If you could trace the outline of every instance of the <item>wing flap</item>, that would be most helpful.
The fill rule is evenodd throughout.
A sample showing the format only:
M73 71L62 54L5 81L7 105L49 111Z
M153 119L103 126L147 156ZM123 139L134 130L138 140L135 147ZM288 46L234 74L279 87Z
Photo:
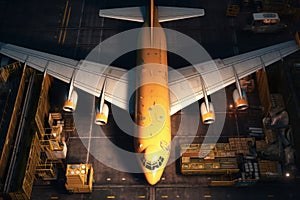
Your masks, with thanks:
M128 83L127 76L127 70L106 65L88 61L82 60L78 66L75 77L74 82L74 86L95 96L99 96L101 91L103 87L104 82L106 82L105 91L105 100L121 108L126 109L128 108L128 97L127 91L128 91L127 87Z

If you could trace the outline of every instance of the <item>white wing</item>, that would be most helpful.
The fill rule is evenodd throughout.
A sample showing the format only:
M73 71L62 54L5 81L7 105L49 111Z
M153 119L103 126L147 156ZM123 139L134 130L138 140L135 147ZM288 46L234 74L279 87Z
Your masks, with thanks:
M205 12L204 9L192 8L171 7L159 6L158 6L158 14L159 22L166 22L170 21L183 19L196 17L203 16L204 16Z
M66 83L70 83L72 77L74 74L74 86L94 96L99 96L103 86L104 80L106 80L105 95L105 100L110 102L123 109L128 109L127 93L128 89L127 71L123 69L84 60L79 61L33 50L9 44L0 43L0 53L11 58L21 62L37 70L43 72L45 71L50 75ZM118 94L114 95L115 87L118 87Z
M144 18L145 8L143 7L129 7L125 8L120 8L104 9L99 11L99 16L102 17L112 18L116 19L132 21L139 22L144 22Z
M200 99L203 97L201 84L199 76L201 74L205 82L207 89L207 95L211 94L235 82L234 74L232 68L234 66L239 78L242 78L253 73L254 72L279 60L288 55L293 53L299 49L296 41L289 41L283 43L235 56L221 60L219 59L182 68L178 70L173 70L169 72L169 79L170 99L171 103L170 108L171 115Z

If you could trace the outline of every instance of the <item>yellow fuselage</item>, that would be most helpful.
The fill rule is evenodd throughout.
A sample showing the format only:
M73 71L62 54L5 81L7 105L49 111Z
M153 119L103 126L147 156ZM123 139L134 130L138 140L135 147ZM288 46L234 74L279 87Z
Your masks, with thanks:
M137 152L143 154L138 158L148 183L155 185L160 179L164 169L168 161L170 152L171 133L170 116L170 108L168 84L168 69L167 60L166 41L165 34L158 21L157 16L157 9L153 7L151 18L151 20L145 22L144 27L148 27L141 31L139 40L140 44L138 52L137 64L141 66L137 69L137 84L139 87L136 91L135 120L138 127L136 131L136 138L135 143Z

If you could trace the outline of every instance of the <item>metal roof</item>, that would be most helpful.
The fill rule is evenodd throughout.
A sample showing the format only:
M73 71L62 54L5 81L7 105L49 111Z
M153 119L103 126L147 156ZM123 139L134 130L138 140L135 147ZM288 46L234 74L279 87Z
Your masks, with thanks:
M275 19L280 20L278 14L276 13L253 13L253 19L256 20L272 19Z

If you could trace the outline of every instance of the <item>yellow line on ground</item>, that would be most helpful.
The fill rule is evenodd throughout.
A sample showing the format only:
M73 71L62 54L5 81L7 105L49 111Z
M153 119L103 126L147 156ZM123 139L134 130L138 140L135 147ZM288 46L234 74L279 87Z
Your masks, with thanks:
M58 44L60 44L62 35L62 28L60 28L60 31L58 40Z
M59 36L58 40L58 44L60 44L61 43L62 35L63 30L61 29L63 29L66 18L66 16L68 8L69 0L66 0L66 5L65 6L63 18L61 24Z
M62 42L62 44L64 44L66 36L67 29L70 17L71 9L71 8L70 6L68 13L66 24L64 30L64 34Z
M147 197L144 195L139 195L138 198L143 199Z
M66 0L66 3L64 11L63 19L61 25L63 28L65 21L68 8L69 0Z
M107 196L107 199L115 199L115 196L114 195L111 195Z

